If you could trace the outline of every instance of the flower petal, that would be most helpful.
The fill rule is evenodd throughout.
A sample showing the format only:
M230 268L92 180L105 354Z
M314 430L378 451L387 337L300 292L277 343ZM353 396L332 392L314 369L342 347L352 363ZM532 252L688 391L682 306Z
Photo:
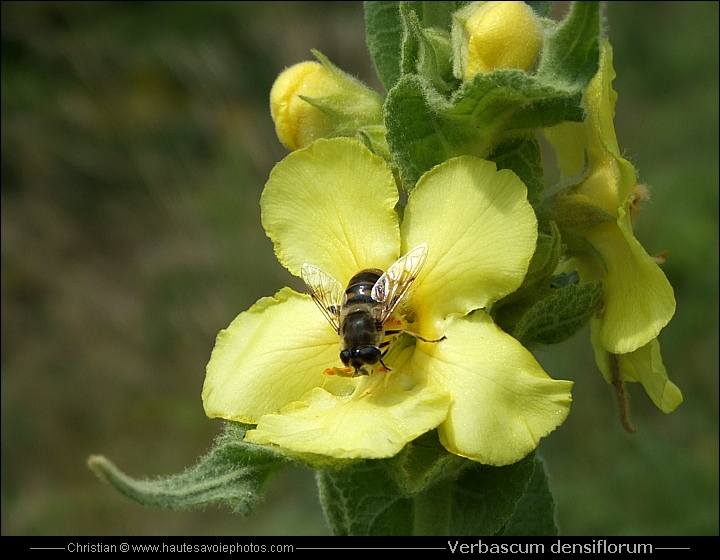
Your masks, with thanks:
M627 214L629 201L625 206L620 208L621 215L617 223L608 223L600 225L587 234L588 240L602 254L608 272L604 280L604 306L600 339L604 348L613 354L623 354L631 352L650 342L671 319L675 311L675 300L672 287L657 263L651 258L633 235Z
M453 319L446 332L447 339L437 343L426 343L418 341L416 350L408 367L426 375L431 384L437 384L452 395L452 403L447 419L438 429L442 444L451 452L485 464L500 466L515 463L536 448L540 439L550 433L565 420L570 408L572 382L550 379L529 351L514 339L496 326L486 312L480 310L469 316Z
M534 212L527 200L527 189L518 177L509 170L497 171L494 163L469 156L460 156L439 165L423 175L409 197L401 228L404 251L426 241L429 246L429 254L417 281L412 304L418 316L418 332L428 339L442 336L443 320L452 313L465 314L474 309L485 307L517 289L522 282L535 248L537 236L537 224Z
M619 158L620 152L614 127L615 108L618 96L617 92L611 87L616 75L613 65L613 52L609 41L606 37L600 41L600 57L598 71L589 84L585 92L583 101L588 113L587 124L589 131L589 144L591 156L596 155L601 157L608 152Z
M669 413L675 410L683 401L682 393L678 387L669 380L662 359L659 342L656 338L645 345L630 353L616 355L617 363L623 381L640 382L648 395L656 406L665 413ZM603 348L598 336L599 330L598 320L592 323L591 336L597 365L608 383L613 382L607 351Z
M557 166L561 174L562 181L567 181L580 175L587 164L586 153L588 142L588 135L587 128L584 123L564 122L543 130L543 134L553 147L557 160Z
M318 311L309 296L297 293L288 288L283 288L272 298L263 298L247 311L239 315L228 328L219 333L208 366L202 395L205 412L209 416L253 424L264 414L277 411L289 402L296 400L313 387L320 386L324 380L323 370L339 363L339 347L337 334Z
M394 456L410 441L435 428L446 416L450 400L449 395L436 392L427 386L402 375L392 374L388 376L377 373L368 377L329 380L325 388L314 388L296 402L291 403L278 413L263 416L255 429L246 433L246 441L259 444L274 444L292 452L328 455L339 459L384 458Z
M400 248L398 219L394 207L398 200L398 194L393 175L384 160L374 155L358 141L348 138L335 138L329 140L319 139L307 148L292 153L274 167L261 197L262 221L268 236L273 240L278 260L294 275L299 276L302 265L307 262L326 271L343 283L360 270L366 268L379 268L384 270L398 258Z
M599 69L584 93L584 103L587 113L586 123L562 123L543 132L554 147L563 179L567 181L581 173L586 164L586 155L589 168L588 175L577 189L578 193L588 196L596 204L612 215L618 216L618 208L626 198L636 183L636 174L633 165L621 156L614 127L615 105L618 97L612 86L612 82L616 75L612 63L612 49L608 40L604 38L601 42Z

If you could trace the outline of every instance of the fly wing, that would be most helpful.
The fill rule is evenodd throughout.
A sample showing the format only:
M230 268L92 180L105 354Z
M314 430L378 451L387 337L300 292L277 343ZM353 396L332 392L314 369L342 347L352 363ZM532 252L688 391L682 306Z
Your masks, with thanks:
M418 275L425 261L428 251L428 244L423 243L399 258L378 280L373 287L371 297L382 304L379 321L383 323L389 318Z
M343 286L332 276L320 269L312 265L305 263L301 269L301 276L307 288L309 294L333 328L338 332L340 328L339 321L340 310L343 302L344 294Z

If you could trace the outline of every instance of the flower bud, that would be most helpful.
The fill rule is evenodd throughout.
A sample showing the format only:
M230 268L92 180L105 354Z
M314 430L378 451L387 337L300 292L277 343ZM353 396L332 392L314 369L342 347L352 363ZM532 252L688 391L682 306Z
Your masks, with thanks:
M275 81L270 94L270 109L278 137L284 146L292 151L306 147L320 137L353 136L358 127L382 123L382 97L354 78L340 71L319 53L315 53L320 62L310 61L299 63L283 71Z
M455 61L455 75L460 79L468 79L480 72L487 72L501 68L515 68L527 71L533 66L542 46L543 36L541 23L531 7L520 1L489 1L474 3L455 14L454 29L456 54Z

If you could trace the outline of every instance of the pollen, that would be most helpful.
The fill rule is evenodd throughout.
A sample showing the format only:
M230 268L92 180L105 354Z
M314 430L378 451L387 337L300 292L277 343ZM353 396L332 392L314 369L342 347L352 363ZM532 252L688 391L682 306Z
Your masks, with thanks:
M350 367L346 367L340 368L335 366L330 368L326 368L323 372L324 375L332 376L345 377L354 377L354 369Z

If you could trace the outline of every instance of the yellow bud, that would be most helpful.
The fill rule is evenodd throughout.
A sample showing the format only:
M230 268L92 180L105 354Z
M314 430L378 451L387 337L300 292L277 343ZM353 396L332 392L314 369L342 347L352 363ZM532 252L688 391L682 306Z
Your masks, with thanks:
M382 123L382 99L378 93L372 90L356 79L335 67L321 53L313 52L321 62L302 62L283 71L275 81L270 94L270 109L280 141L291 151L306 147L319 138L341 136L354 136L358 129Z
M320 97L329 92L337 92L338 86L332 73L320 63L307 61L297 64L283 71L278 77L273 85L270 95L270 109L278 137L284 146L292 151L307 146L316 139L324 136L332 131L333 127L331 120L318 109L298 96Z
M460 57L460 77L466 80L480 72L486 73L499 68L515 68L527 71L533 66L542 46L543 36L541 22L530 6L520 1L490 1L472 4L457 14L455 19L462 24L463 39Z

